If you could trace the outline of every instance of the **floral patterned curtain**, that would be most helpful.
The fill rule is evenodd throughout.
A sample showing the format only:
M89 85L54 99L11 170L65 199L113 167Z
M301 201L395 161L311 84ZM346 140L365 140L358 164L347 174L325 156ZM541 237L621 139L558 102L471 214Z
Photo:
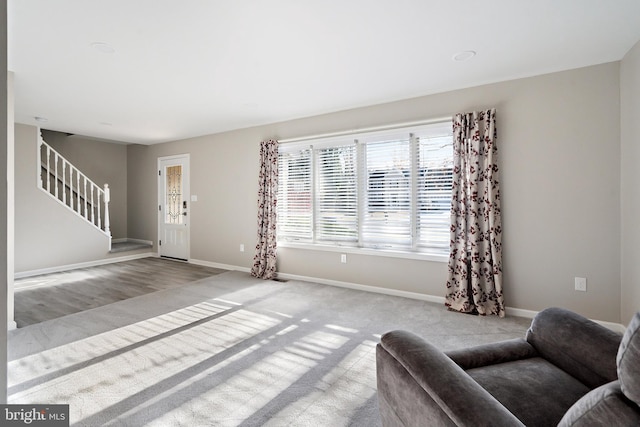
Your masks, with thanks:
M499 192L499 171L497 160L495 108L486 111L458 114L454 117L454 156L451 225L450 257L449 259L446 304L451 310L482 315L491 314L504 317L505 313L502 286L502 262L500 197Z
M276 269L276 219L278 174L278 143L274 140L261 141L260 153L261 161L259 176L258 207L258 213L257 226L258 240L251 273L254 277L265 279L271 279L275 277Z

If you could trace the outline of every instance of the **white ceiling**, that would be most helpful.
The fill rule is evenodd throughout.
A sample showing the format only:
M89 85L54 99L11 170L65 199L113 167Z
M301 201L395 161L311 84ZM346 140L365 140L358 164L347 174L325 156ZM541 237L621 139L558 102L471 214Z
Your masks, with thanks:
M9 69L15 73L16 121L66 132L133 143L151 144L347 109L495 82L619 60L640 38L640 1L636 0L392 0L9 0ZM462 63L451 60L455 53L469 50L477 51L477 56ZM115 53L101 53L91 45L98 41L114 47ZM35 122L36 115L48 119L46 123Z

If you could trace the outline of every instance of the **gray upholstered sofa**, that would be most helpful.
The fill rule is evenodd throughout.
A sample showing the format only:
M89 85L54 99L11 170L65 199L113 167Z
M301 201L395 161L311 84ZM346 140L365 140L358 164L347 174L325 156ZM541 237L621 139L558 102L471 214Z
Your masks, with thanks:
M377 380L380 412L383 426L556 426L640 426L640 313L636 314L623 336L567 310L552 308L539 312L524 338L444 353L414 334L404 331L393 331L383 335L377 347Z

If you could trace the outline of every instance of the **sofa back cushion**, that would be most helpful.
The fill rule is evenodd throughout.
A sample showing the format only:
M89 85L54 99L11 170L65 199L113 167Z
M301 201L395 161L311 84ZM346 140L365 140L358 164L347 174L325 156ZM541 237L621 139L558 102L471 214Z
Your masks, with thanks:
M619 348L617 356L617 369L622 391L627 398L639 405L640 405L640 312L637 312L633 318L626 330Z
M590 388L594 388L617 379L616 357L622 336L576 313L560 308L550 308L542 311L535 316L525 338L538 352L541 356L581 381Z
M636 426L640 425L640 408L625 397L621 390L619 381L613 381L591 391L580 399L567 411L558 425L560 427L622 426Z

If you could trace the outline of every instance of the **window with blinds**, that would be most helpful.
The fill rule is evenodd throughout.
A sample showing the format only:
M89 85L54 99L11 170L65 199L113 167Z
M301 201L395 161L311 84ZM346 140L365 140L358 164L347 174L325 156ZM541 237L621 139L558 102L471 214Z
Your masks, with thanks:
M453 158L451 122L397 129L299 143L281 144L279 149L278 240L282 242L296 242L308 244L349 246L372 249L425 253L436 255L448 255L449 245L450 214Z

